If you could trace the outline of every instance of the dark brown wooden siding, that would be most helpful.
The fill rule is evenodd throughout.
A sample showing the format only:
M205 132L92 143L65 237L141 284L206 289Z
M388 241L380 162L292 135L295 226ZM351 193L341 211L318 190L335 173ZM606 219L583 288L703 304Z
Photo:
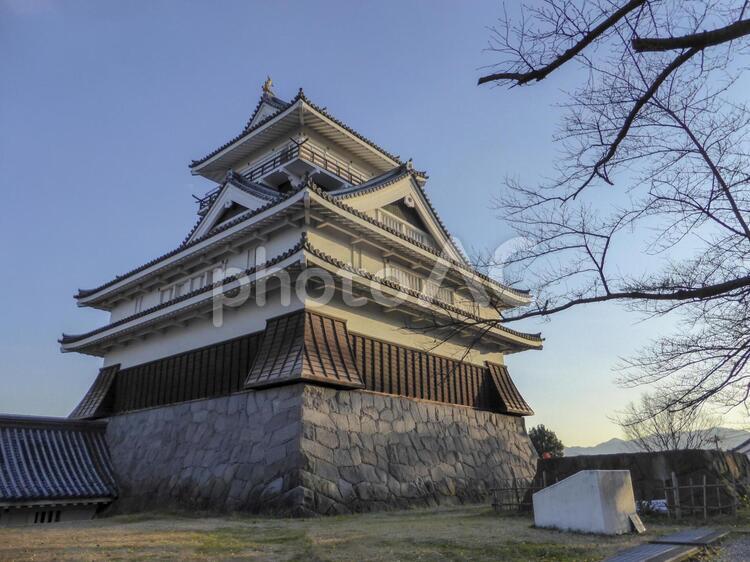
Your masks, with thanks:
M386 393L468 406L479 409L495 411L502 411L502 402L488 370L484 367L445 358L426 352L411 349L364 336L350 334L350 341L357 366L366 389Z
M385 393L454 404L514 415L528 415L532 412L514 385L506 368L498 365L479 366L442 357L426 352L401 346L360 335L348 334L348 342L355 365L348 369L360 376L365 389ZM248 376L258 355L264 333L261 332L114 372L114 380L109 387L107 412L97 410L91 417L106 415L198 399L225 395L245 389ZM95 383L90 393L99 396L101 384ZM342 340L338 342L339 353L347 341L345 332ZM321 342L328 341L332 338L323 338Z
M245 381L258 348L262 333L256 333L203 348L121 370L115 377L115 387L114 412L116 413L198 399L224 395L243 390Z

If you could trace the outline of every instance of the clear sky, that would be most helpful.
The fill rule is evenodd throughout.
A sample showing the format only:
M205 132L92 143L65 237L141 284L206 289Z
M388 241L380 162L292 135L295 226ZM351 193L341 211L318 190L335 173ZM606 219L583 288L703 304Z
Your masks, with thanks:
M188 164L239 133L256 104L265 75L272 75L277 95L290 99L302 85L308 97L390 151L413 160L430 174L427 191L448 227L467 248L492 249L512 236L489 205L508 172L533 180L546 172L556 151L550 140L559 114L553 103L574 78L563 74L535 88L510 90L475 86L481 67L494 61L485 51L489 25L501 14L498 1L436 2L147 1L136 2L0 0L0 238L1 309L0 336L0 412L67 415L93 381L100 359L60 352L56 341L62 332L77 333L106 323L106 313L76 307L72 297L78 287L93 287L178 245L194 222L196 208L190 193L202 194L211 184L189 174ZM514 355L508 362L518 386L538 414L527 421L551 426L568 445L591 445L620 434L607 418L639 393L616 388L612 369L619 357L633 352L655 333L670 328L668 320L645 322L614 307L597 307L568 312L547 323L518 325L520 329L545 332L545 350Z

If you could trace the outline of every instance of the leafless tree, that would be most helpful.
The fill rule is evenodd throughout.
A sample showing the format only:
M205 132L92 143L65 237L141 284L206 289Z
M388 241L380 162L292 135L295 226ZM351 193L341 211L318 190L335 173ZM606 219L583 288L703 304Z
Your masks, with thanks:
M730 406L747 403L750 392L750 317L750 149L748 136L750 120L742 74L748 59L748 2L728 0L544 0L525 8L514 21L505 16L492 31L491 48L499 58L496 68L478 82L522 86L548 79L565 66L582 78L565 102L557 141L563 150L553 177L537 185L510 178L496 205L502 214L529 243L503 264L518 270L537 296L535 306L504 318L505 322L550 315L587 304L617 301L651 315L674 314L679 319L678 330L663 337L627 363L621 379L626 384L654 383L671 389L664 407L673 410L694 408L708 400L720 400Z
M664 403L663 398L656 394L643 394L639 403L631 403L615 420L621 427L626 438L634 442L640 450L649 452L712 448L718 445L717 439L718 435L712 430L720 425L720 418L706 413L702 408L694 408L675 411L669 410Z

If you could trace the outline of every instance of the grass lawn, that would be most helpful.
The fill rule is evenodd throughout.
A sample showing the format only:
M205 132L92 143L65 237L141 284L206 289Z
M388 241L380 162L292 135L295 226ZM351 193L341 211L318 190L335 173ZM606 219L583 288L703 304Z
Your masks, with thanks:
M498 515L487 505L427 510L417 510L297 520L250 517L190 517L160 514L115 517L93 521L0 530L0 560L120 560L171 559L186 560L379 561L417 560L430 561L495 560L512 561L544 560L567 561L600 560L618 550L675 529L666 522L646 522L650 532L643 536L603 537L535 529L529 516Z

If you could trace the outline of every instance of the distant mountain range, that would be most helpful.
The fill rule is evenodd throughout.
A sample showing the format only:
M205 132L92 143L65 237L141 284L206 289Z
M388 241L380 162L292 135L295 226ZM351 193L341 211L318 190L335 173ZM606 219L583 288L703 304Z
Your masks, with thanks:
M566 456L592 455L626 453L638 452L643 451L636 442L623 440L618 438L614 438L595 446L585 447L566 447L564 451ZM750 432L741 430L719 427L709 430L712 435L718 435L720 440L719 447L724 450L731 450L750 438Z

